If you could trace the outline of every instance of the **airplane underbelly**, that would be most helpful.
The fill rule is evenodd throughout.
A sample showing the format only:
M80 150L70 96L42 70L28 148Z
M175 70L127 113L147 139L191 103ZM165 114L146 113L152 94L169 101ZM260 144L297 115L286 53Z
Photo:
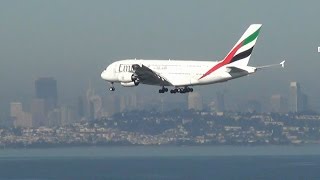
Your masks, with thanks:
M215 83L224 82L229 80L233 78L232 77L229 73L224 72L220 72L218 73L214 73L201 79L199 79L199 84L211 84Z
M191 76L189 75L170 75L172 76L168 77L168 80L175 86L187 86L191 85L192 81L191 80Z

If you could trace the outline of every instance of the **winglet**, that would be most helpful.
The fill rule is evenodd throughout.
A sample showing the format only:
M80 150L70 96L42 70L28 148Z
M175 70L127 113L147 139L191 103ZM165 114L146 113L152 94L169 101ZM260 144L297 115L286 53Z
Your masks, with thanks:
M279 64L283 67L281 68L284 68L285 62L285 60L284 60Z

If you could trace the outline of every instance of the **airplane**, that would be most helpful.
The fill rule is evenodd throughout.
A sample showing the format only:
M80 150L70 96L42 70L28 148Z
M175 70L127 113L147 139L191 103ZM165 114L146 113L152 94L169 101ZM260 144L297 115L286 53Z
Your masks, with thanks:
M225 57L225 58L220 61L206 61L184 60L157 60L129 59L116 61L109 65L101 74L101 78L109 82L110 84L110 91L115 91L114 83L119 83L125 87L132 87L137 86L141 83L142 84L160 86L159 93L169 92L167 87L173 87L170 91L170 93L186 93L193 92L193 86L201 85L205 85L224 82L234 79L252 74L261 69L276 66L284 67L285 60L278 64L274 64L258 67L248 66L249 60L258 37L262 24L251 24L235 45Z

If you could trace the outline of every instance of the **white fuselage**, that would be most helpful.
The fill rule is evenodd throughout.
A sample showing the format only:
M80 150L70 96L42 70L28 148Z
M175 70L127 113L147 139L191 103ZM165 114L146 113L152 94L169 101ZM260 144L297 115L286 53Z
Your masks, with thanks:
M170 93L174 93L179 92L179 93L192 92L194 89L187 87L190 86L210 84L222 82L241 77L255 72L258 68L254 67L248 66L249 60L259 34L262 24L251 24L233 47L221 61L204 61L182 60L144 60L130 59L117 61L109 65L101 74L102 79L111 82L110 90L114 91L113 82L119 83L123 86L127 87L136 86L140 84L144 84L162 86L158 93L168 92L168 88L164 86L172 86L175 88L170 90Z
M127 83L131 82L127 77L133 73L132 65L136 64L143 65L147 67L171 83L169 84L151 84L149 85L168 86L172 86L176 87L189 86L210 84L227 81L236 78L244 76L254 72L254 69L248 66L244 67L246 71L237 72L230 73L230 69L228 69L229 64L221 66L217 69L204 77L203 78L204 74L219 63L221 62L216 61L203 61L181 60L142 60L130 59L126 60L117 61L111 64L102 72L101 77L110 82Z

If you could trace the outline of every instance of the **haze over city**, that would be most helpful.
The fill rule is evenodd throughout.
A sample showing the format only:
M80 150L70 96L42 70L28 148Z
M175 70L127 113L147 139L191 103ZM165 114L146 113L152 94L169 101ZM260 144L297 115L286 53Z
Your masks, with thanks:
M46 0L1 0L0 8L0 179L273 179L320 179L320 108L319 59L320 35L319 12L320 1L312 0L305 1L207 0L200 1L188 0L164 0L160 1L140 0ZM171 71L174 78L191 75L190 67L199 69L191 72L204 78L200 83L212 83L212 75L218 81L246 72L254 72L255 67L273 64L278 65L245 77L222 83L179 89L179 93L163 90L156 86L144 85L142 76L136 64L124 64L127 82L136 84L136 80L142 81L135 87L126 87L116 84L113 93L107 81L115 81L121 76L111 76L106 67L111 63L123 59L218 61L222 60L239 39L239 42L227 57L208 71L201 72L208 64L188 64L183 61L177 65L159 69ZM217 76L221 71L214 71L222 67L226 76ZM243 67L247 59L251 55L249 66ZM159 72L154 78L164 81ZM280 66L284 59L286 63L285 69ZM184 72L177 71L180 64Z
M270 1L260 2L252 1L232 2L224 1L220 2L208 1L199 2L191 1L163 1L159 2L141 1L97 1L93 3L86 1L2 1L0 9L0 52L1 64L0 68L1 84L0 94L2 110L1 117L6 116L11 101L20 101L28 105L35 96L34 81L40 77L52 77L57 79L59 103L65 104L81 95L84 95L90 84L100 96L109 95L108 86L100 77L101 71L110 63L117 60L129 58L160 59L219 60L223 58L250 23L263 23L263 28L250 61L250 65L260 65L277 63L284 59L287 60L287 67L283 69L272 69L244 78L222 84L194 87L207 99L213 98L217 91L227 91L230 99L235 102L251 100L268 101L273 94L287 95L289 91L289 85L292 80L300 82L302 89L309 97L309 103L315 109L319 109L320 103L318 93L320 85L316 83L319 73L318 68L320 64L317 49L319 42L318 33L320 29L318 13L319 2L286 2ZM140 92L145 96L158 98L157 87L140 85L134 88L118 87L115 93L119 95ZM184 98L181 94L174 96L169 94L164 96L165 100Z

